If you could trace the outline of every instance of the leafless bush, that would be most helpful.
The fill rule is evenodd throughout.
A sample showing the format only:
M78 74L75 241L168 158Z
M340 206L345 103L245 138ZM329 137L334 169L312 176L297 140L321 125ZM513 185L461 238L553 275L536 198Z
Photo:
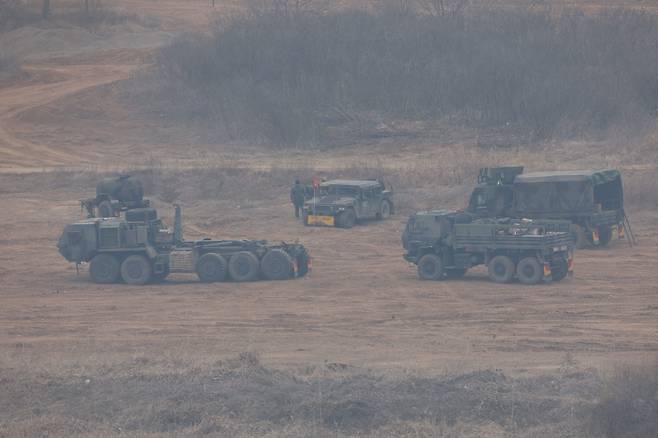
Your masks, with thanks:
M617 124L634 125L650 115L658 105L658 53L655 49L658 31L654 17L641 12L619 10L587 15L572 10L558 15L550 11L516 10L496 10L461 13L458 8L447 14L445 3L437 2L438 14L424 14L401 8L385 8L375 13L354 10L322 15L301 10L293 14L268 9L218 24L213 34L179 39L160 53L159 69L168 90L174 89L188 107L175 106L179 113L213 120L226 135L280 145L333 144L338 127L367 127L372 117L387 120L434 120L454 116L476 127L514 127L529 138L536 139L601 132Z
M27 7L25 3L19 0L0 0L0 32L4 32L23 25L29 22L39 19L39 15Z
M615 373L606 383L603 390L602 398L594 409L592 419L592 428L594 436L601 436L619 438L628 438L653 437L658 436L658 361L651 366L641 367L625 367L617 369Z
M625 196L627 205L631 205L638 208L645 209L654 209L658 208L658 171L654 171L648 172L632 173L629 175L625 176Z

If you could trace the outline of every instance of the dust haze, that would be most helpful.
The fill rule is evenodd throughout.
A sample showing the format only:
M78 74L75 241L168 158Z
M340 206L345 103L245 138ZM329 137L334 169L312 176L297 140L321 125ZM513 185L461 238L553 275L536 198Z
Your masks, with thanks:
M379 1L119 0L0 0L0 301L0 436L265 436L654 437L658 432L657 312L658 202L658 50L658 7L653 2L580 0L576 2L420 0ZM631 218L638 246L615 238L608 248L576 251L574 278L535 286L489 283L486 268L477 268L462 280L419 282L415 268L403 260L400 238L409 215L418 210L465 208L480 167L520 165L529 170L619 169L623 176L626 214ZM99 179L127 172L142 180L147 197L167 223L174 223L173 203L182 205L185 236L301 242L313 256L313 271L302 280L201 284L194 275L174 274L158 285L94 284L84 263L77 269L58 254L56 244L64 226L85 217L78 200L90 198ZM304 227L294 216L288 193L293 179L336 178L379 179L394 188L396 212L388 221L367 221L350 229Z

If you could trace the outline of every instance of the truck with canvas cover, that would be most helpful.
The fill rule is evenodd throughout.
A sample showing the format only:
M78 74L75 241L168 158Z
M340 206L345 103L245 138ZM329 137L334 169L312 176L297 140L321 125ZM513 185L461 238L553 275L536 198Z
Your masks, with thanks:
M142 183L138 178L128 175L122 175L114 178L105 178L98 182L96 186L96 197L85 199L80 201L82 208L86 209L88 218L99 217L108 217L117 216L120 212L132 209L147 208L151 205L148 199L144 199L144 191Z
M271 244L262 240L207 240L183 241L180 207L176 206L174 231L165 227L162 220L158 218L156 210L149 208L128 210L124 219L115 217L105 218L91 218L66 226L58 242L59 252L65 259L78 265L89 261L89 275L95 283L114 283L121 280L129 284L143 284L155 280L163 280L170 273L195 273L202 282L272 280L282 280L304 276L310 271L311 259L303 245L296 243Z
M581 248L588 245L607 246L616 230L620 238L625 236L625 230L631 231L623 206L623 187L620 171L612 169L605 170L559 171L524 173L522 168L516 168L518 173L510 179L511 173L504 179L478 179L479 183L472 195L469 204L468 211L481 217L511 217L538 219L560 219L572 222L571 230L574 236L576 247ZM492 168L480 172L495 174L498 169Z
M402 241L405 250L404 259L416 265L420 279L426 280L439 280L462 277L470 268L483 264L487 266L489 278L496 283L507 283L516 279L523 284L535 284L551 281L560 281L573 272L573 243L568 223L563 222L504 219L481 219L467 212L440 211L418 212L410 217L403 234Z
M387 190L382 182L375 180L331 180L320 184L313 197L304 203L303 220L305 225L311 225L332 226L344 228L352 228L358 220L367 219L387 219L394 211L394 207L391 190Z

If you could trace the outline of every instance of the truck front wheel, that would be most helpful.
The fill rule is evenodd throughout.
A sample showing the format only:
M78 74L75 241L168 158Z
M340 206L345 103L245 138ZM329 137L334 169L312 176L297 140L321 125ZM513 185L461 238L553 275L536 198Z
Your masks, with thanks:
M133 285L142 285L148 282L151 278L152 271L151 266L147 258L141 255L130 255L121 263L121 276L125 283Z
M391 207L391 203L387 200L383 200L381 203L380 211L377 215L377 219L383 220L387 219L390 217L392 208Z
M530 285L537 284L542 280L543 276L543 267L535 257L526 257L519 262L516 269L518 278L521 283Z
M513 278L515 271L515 266L513 261L508 256L498 255L491 259L488 265L488 273L491 280L497 283L509 283Z
M557 263L557 266L552 268L552 281L557 282L563 280L567 276L568 272L568 261L564 259L560 259Z
M440 257L435 254L426 254L420 258L417 265L419 277L424 280L439 280L443 279L444 274L444 270L443 263Z
M91 261L89 271L91 279L96 283L103 284L110 284L118 281L120 273L120 264L116 257L110 254L97 254Z

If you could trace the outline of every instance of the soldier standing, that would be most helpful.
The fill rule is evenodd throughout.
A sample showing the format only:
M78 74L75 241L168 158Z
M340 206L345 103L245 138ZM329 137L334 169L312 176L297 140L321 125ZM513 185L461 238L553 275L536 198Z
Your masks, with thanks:
M305 191L304 186L302 186L299 180L295 180L295 182L291 190L290 195L290 199L293 204L295 212L295 217L298 218L300 217L300 212L303 207L305 199Z

